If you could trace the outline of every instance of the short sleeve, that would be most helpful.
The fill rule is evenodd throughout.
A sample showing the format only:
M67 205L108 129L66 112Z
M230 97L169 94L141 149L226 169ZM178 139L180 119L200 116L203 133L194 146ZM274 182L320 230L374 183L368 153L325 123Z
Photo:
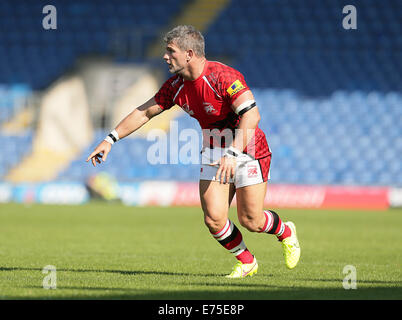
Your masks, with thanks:
M223 96L228 100L231 105L240 95L246 91L250 90L242 74L238 71L232 68L228 68L221 74L222 92Z
M174 79L170 78L163 84L159 91L155 94L154 98L157 104L164 110L170 109L174 104L173 100L175 92L175 89L173 83Z

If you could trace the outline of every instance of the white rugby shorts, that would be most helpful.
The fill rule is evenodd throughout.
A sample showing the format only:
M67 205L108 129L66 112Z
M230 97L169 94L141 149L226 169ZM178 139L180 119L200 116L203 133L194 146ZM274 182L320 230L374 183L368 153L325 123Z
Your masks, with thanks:
M230 178L230 183L234 183L235 187L238 188L261 183L267 181L269 178L270 156L257 160L246 154L243 153L236 158L236 169L234 178ZM210 166L209 164L219 161L227 149L221 148L204 148L201 152L201 157L200 180L216 181L215 177L219 166Z

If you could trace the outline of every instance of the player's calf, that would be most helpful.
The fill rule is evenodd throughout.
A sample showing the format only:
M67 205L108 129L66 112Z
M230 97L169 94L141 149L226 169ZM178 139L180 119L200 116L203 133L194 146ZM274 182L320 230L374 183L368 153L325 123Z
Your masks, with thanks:
M259 232L264 232L270 234L276 235L279 241L282 241L291 235L291 230L288 225L282 222L282 221L279 216L275 211L271 210L266 210L268 211L264 211L265 218L265 222L263 227L261 231Z
M226 223L222 229L214 233L210 232L216 240L225 248L235 256L237 260L241 261L244 265L245 264L253 263L254 257L247 248L243 240L242 234L232 221L228 219Z

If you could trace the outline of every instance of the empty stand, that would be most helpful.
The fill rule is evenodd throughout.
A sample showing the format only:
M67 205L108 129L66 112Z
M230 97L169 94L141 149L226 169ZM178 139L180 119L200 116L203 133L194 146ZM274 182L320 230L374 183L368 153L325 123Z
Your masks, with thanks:
M262 116L260 126L265 132L273 154L271 176L274 183L402 186L402 51L402 2L397 0L380 1L368 0L352 3L345 0L297 0L275 1L271 0L239 1L231 0L204 33L208 58L227 62L242 72L253 91ZM8 118L16 96L22 96L31 90L43 89L72 67L77 58L90 54L110 56L119 61L144 61L146 49L177 14L186 1L182 0L114 1L80 1L56 0L52 2L58 9L58 30L45 32L41 27L42 3L38 1L20 1L2 0L0 6L0 122ZM150 165L145 156L153 142L140 137L122 140L115 144L107 162L96 169L83 161L107 132L98 130L92 144L57 177L60 181L86 181L89 176L103 170L112 174L120 181L151 179L187 181L198 180L199 165ZM28 152L33 137L31 132L25 136L13 136L1 137L7 142L0 158L0 179ZM357 9L357 30L344 30L342 26L342 7L353 3ZM195 120L183 114L179 119L180 128L199 128Z

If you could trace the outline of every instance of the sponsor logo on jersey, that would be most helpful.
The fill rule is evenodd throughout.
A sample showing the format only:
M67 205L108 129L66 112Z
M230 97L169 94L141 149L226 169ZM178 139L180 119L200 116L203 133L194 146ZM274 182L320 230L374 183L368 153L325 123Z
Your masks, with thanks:
M204 102L203 105L204 109L207 114L216 114L218 112L214 107L213 105L207 102Z
M241 90L245 88L243 84L238 80L234 81L227 90L227 91L231 97L232 96Z

